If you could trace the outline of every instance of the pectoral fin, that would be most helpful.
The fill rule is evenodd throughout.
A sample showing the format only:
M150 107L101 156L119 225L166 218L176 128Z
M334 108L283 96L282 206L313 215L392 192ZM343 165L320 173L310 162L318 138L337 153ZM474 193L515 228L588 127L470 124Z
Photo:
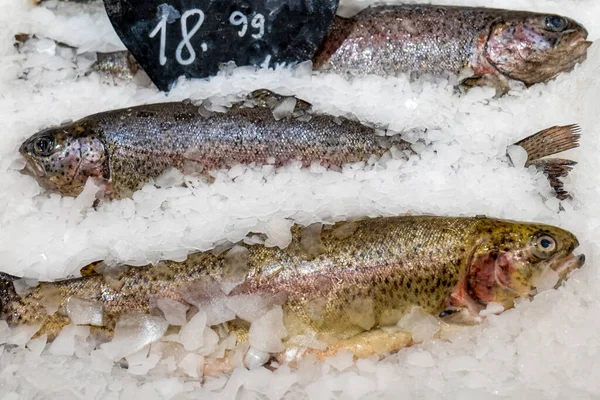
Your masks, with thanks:
M473 75L473 76L466 78L460 82L460 87L467 91L475 87L491 87L496 89L496 97L500 97L506 94L510 91L510 86L507 80L501 76L495 75Z
M464 307L458 307L456 308L449 308L440 313L439 318L444 322L449 324L466 325L477 325L481 323L481 317L473 314L468 308Z
M82 277L98 275L98 272L96 271L96 267L104 261L97 261L89 264L85 266L80 269L80 273Z

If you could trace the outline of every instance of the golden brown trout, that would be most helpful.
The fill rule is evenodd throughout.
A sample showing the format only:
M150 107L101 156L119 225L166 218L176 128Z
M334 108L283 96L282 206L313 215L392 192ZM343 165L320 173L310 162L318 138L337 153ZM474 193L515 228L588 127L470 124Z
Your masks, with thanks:
M511 80L523 82L527 86L550 80L562 72L569 71L577 64L585 60L591 42L587 41L588 32L582 25L571 19L557 15L477 7L465 7L430 5L388 5L368 7L351 18L336 18L328 36L314 59L314 69L354 75L374 74L384 76L392 76L401 73L432 74L460 74L467 70L471 73L463 83L469 86L480 85L493 86L506 93Z
M398 135L388 136L378 135L375 129L354 121L334 116L312 113L310 104L292 97L283 97L262 89L251 95L248 101L234 104L224 110L210 111L203 105L196 106L187 101L145 105L95 114L71 123L38 132L23 143L20 150L27 162L24 172L33 176L46 189L67 196L76 196L81 193L89 177L103 188L107 199L127 198L134 192L169 169L174 168L187 175L199 175L210 179L210 171L225 169L240 164L284 166L294 161L300 161L305 168L315 162L328 167L341 167L349 163L365 161L372 157L380 157L394 148L399 151L409 151L411 145ZM534 135L521 143L525 150L535 147L536 151L529 162L578 146L579 134L576 126L553 127ZM566 174L574 163L552 160L539 165L553 177ZM559 180L553 179L552 183L560 197L566 196Z
M520 298L530 298L540 291L558 286L571 271L582 266L585 258L572 253L579 243L573 234L553 226L480 217L402 216L359 220L327 226L294 227L292 243L285 248L240 244L218 254L209 252L191 254L185 262L164 262L156 266L128 267L116 274L93 275L51 283L41 283L28 294L17 295L12 277L4 276L0 288L0 299L3 317L11 325L40 324L39 334L47 334L51 340L67 325L74 305L87 305L96 310L95 317L79 323L95 325L97 330L110 333L121 318L132 313L150 313L161 316L154 305L163 299L194 306L210 315L208 321L220 325L214 329L236 333L238 343L248 340L248 323L236 308L228 309L231 300L254 296L262 299L262 308L281 307L286 334L283 340L284 348L276 357L286 360L310 352L320 356L333 354L340 349L349 349L359 357L390 352L411 343L410 335L392 328L412 307L417 306L444 321L476 323L481 320L480 313L489 303L498 303L508 310ZM325 344L319 351L304 349L300 337L311 337Z

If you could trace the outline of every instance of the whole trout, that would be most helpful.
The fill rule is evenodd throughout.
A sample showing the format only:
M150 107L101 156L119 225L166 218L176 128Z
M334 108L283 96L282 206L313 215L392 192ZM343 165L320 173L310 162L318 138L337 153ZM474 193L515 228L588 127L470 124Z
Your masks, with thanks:
M278 357L305 354L298 337L312 337L328 345L317 355L327 355L344 348L366 357L400 348L410 343L410 335L385 328L392 327L415 305L445 321L480 322L479 312L492 302L499 303L506 309L513 307L515 299L532 297L539 291L558 286L572 270L582 267L585 257L572 255L579 242L573 234L552 226L479 217L454 218L427 216L405 216L361 220L328 226L312 225L306 228L293 227L293 242L286 248L239 244L224 254L196 253L183 262L166 262L154 267L129 267L116 276L89 275L81 278L39 284L30 294L17 296L11 279L5 279L0 286L0 302L3 316L11 325L40 324L39 334L47 334L51 340L69 323L73 303L88 304L100 313L86 322L110 333L119 319L131 313L156 313L152 305L163 299L193 305L210 315L208 321L224 323L228 330L236 332L238 343L247 340L247 322L239 311L228 310L230 300L259 296L263 308L281 307L286 334L283 340L286 349ZM56 302L49 314L48 303Z
M22 143L20 151L27 161L23 172L32 175L46 189L68 196L78 196L89 177L104 188L106 199L117 199L129 196L151 180L155 179L168 169L174 168L187 175L199 175L208 177L211 171L228 168L238 164L273 165L280 167L297 160L305 167L316 161L327 167L341 167L346 164L368 160L371 156L380 157L394 147L399 150L409 150L411 145L401 139L399 135L382 137L376 134L376 130L356 121L310 112L310 104L292 97L282 97L267 91L257 91L245 102L234 104L224 112L209 111L203 105L197 106L188 102L152 104L94 114L69 124L40 131ZM530 156L530 161L575 147L579 138L577 126L553 127L534 135L521 145L526 149L535 148L535 159ZM567 162L557 166L553 160L541 168L552 172L552 176L565 175L573 163ZM562 184L554 178L553 183L559 196L563 196Z
M374 74L384 76L392 76L402 73L433 74L460 74L466 70L472 70L472 75L462 83L468 86L487 85L506 91L510 80L520 81L528 86L550 80L562 72L570 71L576 64L584 60L591 42L586 41L588 33L582 25L571 19L556 15L498 9L429 5L392 5L369 7L351 18L336 18L328 36L313 60L314 69L354 75Z
M307 114L302 111L308 104L298 104L298 114L286 113L278 119L276 110L262 102L263 98L253 99L257 101L249 106L245 103L235 104L225 112L214 112L187 102L153 104L95 114L70 124L40 132L22 145L21 152L29 161L27 171L37 177L44 187L66 195L76 196L81 192L86 181L90 177L106 185L106 195L111 198L128 197L151 179L156 178L171 167L187 174L202 174L240 164L265 165L271 163L279 167L297 159L306 167L316 160L326 166L337 166L366 160L372 156L381 156L395 144L400 149L409 149L409 144L398 137L380 137L375 134L375 130L360 123L327 115ZM282 101L291 101L292 109L297 100L292 97ZM275 100L268 91L265 102Z

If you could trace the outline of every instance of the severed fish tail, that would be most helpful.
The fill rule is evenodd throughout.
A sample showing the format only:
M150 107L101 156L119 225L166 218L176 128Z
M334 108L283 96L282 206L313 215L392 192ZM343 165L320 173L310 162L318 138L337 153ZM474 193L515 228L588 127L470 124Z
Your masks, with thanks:
M577 162L562 158L543 158L579 147L579 141L581 137L581 128L576 124L561 126L556 126L540 131L514 144L526 150L528 158L524 167L534 166L543 172L547 177L550 184L556 193L557 198L562 200L572 197L564 188L564 184L560 178L564 178L570 173Z
M520 141L514 144L525 149L529 155L526 166L533 165L533 161L565 151L579 147L579 142L581 129L577 124L562 126L556 126L543 130Z

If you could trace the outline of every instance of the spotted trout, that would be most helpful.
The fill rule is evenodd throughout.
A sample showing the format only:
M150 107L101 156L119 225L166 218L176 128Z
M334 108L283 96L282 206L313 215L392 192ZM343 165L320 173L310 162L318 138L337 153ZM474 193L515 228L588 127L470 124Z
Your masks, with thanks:
M95 114L68 124L43 130L25 141L19 149L27 162L23 172L32 176L46 189L67 196L76 196L81 193L87 180L91 178L104 189L105 199L117 199L127 197L147 183L163 174L167 169L174 168L187 175L196 175L210 178L210 172L242 164L285 166L294 161L300 161L305 168L315 162L328 167L341 167L350 163L365 161L372 157L380 157L393 149L409 151L411 144L404 141L399 135L381 136L372 128L353 120L310 112L310 104L292 97L279 96L267 91L258 91L251 95L248 101L234 104L225 110L209 111L204 105L196 106L189 102L177 102L145 105ZM579 139L575 125L545 130L522 142L524 149L536 147L535 159L576 147ZM563 175L574 164L557 165L551 160L541 168L549 171L555 166ZM553 186L562 190L560 182L555 180Z
M400 216L366 219L326 226L314 224L304 228L294 226L292 243L284 249L240 243L222 253L202 252L191 254L185 262L164 262L156 266L129 267L113 275L88 274L80 278L40 284L27 294L17 295L12 277L4 276L0 286L0 300L3 317L11 326L27 324L39 327L38 335L47 334L51 341L76 316L79 324L93 325L95 330L109 335L126 315L143 313L173 319L163 308L157 311L155 305L163 299L187 306L192 305L208 315L207 324L217 323L216 332L235 332L238 344L248 340L248 327L253 332L245 306L261 298L254 320L268 310L278 307L285 332L282 336L284 347L272 356L287 360L307 354L330 355L341 349L352 350L359 358L396 350L411 343L411 335L393 328L404 315L415 306L448 323L476 323L481 321L480 312L491 303L497 303L509 310L518 298L531 298L541 291L559 286L572 271L583 265L585 257L572 254L579 243L573 234L554 226L481 217ZM307 336L321 342L320 350L303 348ZM96 312L81 311L85 305ZM75 305L81 310L74 313Z
M584 60L591 42L587 41L588 32L582 25L571 19L557 15L497 9L431 5L392 5L370 7L349 18L337 17L313 62L315 69L345 74L393 76L402 73L433 74L460 74L467 70L472 74L462 82L468 86L484 85L493 86L505 92L508 88L509 81L519 81L528 86L550 80L562 72L569 71L577 64Z

